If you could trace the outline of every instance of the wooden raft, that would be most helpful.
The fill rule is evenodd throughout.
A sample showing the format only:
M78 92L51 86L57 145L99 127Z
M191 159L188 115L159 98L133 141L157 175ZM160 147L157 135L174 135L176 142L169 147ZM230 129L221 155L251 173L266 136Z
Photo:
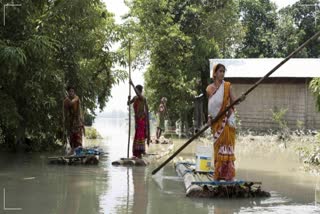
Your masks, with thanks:
M76 156L76 155L74 156L62 156L48 157L49 163L52 164L60 164L64 165L65 164L72 165L81 164L96 165L99 163L99 159L100 159L99 155L82 155Z
M99 162L100 158L108 154L104 152L101 148L97 147L88 147L82 148L82 147L78 149L79 153L79 154L70 155L66 156L60 156L48 157L49 163L52 164L59 164L66 165L64 164L73 165L80 164L97 165Z
M122 158L119 160L114 161L113 160L112 165L117 166L146 166L150 164L152 162L156 161L169 154L173 151L174 147L174 144L150 144L149 150L148 152L150 153L145 154L141 159L135 158Z
M175 168L178 175L183 178L186 190L186 196L191 197L214 198L242 198L265 197L270 197L270 193L265 191L261 190L261 182L249 181L235 180L237 181L215 181L213 178L213 172L197 172L195 169L195 164L190 162L175 162Z

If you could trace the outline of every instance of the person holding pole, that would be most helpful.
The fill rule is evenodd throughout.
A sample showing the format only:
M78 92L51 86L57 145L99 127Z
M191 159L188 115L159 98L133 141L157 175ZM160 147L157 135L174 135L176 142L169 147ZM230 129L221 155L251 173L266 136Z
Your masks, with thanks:
M148 139L147 143L149 146L149 134L148 125L149 127L148 120L148 108L146 99L142 94L143 90L143 86L139 85L135 86L134 85L131 78L129 82L132 87L133 87L136 94L133 98L128 100L127 105L133 104L134 111L135 117L135 132L133 146L132 150L133 156L133 157L138 158L142 158L142 155L146 153L145 150L145 140Z
M258 81L242 94L241 97L240 97L235 100L215 117L213 120L209 117L208 124L204 127L179 148L168 158L156 168L152 171L152 175L154 175L168 163L175 157L185 148L196 139L210 127L212 123L215 123L231 109L232 109L234 105L238 104L245 99L247 95L253 91L256 87L258 87L261 82L266 79L272 74L279 68L305 47L312 41L316 39L320 36L320 31L319 31L302 44L296 49L291 53L283 60L268 72L265 76L261 77ZM217 69L215 68L214 67L213 71Z
M224 111L229 105L235 101L235 97L233 95L231 86L230 82L224 81L224 77L226 69L223 64L218 64L213 67L212 75L213 83L208 86L206 90L208 99L208 124L211 124L211 131L213 135L214 151L213 157L214 157L213 163L214 167L214 180L221 180L232 181L235 176L235 165L234 167L235 156L234 152L235 146L235 117L233 108L229 109L218 121L212 123L212 119L216 117L219 113Z

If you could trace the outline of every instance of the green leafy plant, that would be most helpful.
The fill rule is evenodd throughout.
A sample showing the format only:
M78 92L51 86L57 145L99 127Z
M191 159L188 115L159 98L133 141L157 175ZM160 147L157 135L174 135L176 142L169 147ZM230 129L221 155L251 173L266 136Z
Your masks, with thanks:
M278 124L279 128L278 136L280 140L288 140L290 137L290 130L287 125L287 121L285 119L285 115L288 109L284 109L282 108L279 110L272 110L271 108L272 116L272 120Z
M85 128L86 132L86 138L89 139L99 139L103 138L101 136L95 128L91 127L87 127Z

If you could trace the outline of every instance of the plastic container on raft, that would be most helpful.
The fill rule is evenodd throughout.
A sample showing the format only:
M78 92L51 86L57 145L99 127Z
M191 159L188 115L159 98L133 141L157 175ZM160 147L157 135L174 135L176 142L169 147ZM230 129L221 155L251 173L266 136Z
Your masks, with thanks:
M210 146L197 146L196 149L196 171L203 172L211 172L213 171L212 166L212 147Z

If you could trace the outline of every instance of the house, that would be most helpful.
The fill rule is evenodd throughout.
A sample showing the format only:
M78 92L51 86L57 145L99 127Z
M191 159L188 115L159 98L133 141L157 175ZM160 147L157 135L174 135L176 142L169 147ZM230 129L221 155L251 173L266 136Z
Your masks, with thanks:
M317 110L315 97L309 88L309 84L313 77L320 77L320 59L314 59L308 58L304 59L298 58L293 58L288 61L272 74L269 78L265 79L262 83L247 96L246 100L236 107L241 123L241 128L247 128L257 130L277 129L279 126L272 118L272 112L278 112L281 110L287 110L284 118L287 124L290 129L304 128L309 129L320 129L320 114ZM225 64L226 68L225 80L231 82L233 87L233 92L237 98L247 90L262 77L264 76L284 59L278 59L270 58L266 59L260 58L254 59L210 59L210 75L211 77L213 65L219 63Z

